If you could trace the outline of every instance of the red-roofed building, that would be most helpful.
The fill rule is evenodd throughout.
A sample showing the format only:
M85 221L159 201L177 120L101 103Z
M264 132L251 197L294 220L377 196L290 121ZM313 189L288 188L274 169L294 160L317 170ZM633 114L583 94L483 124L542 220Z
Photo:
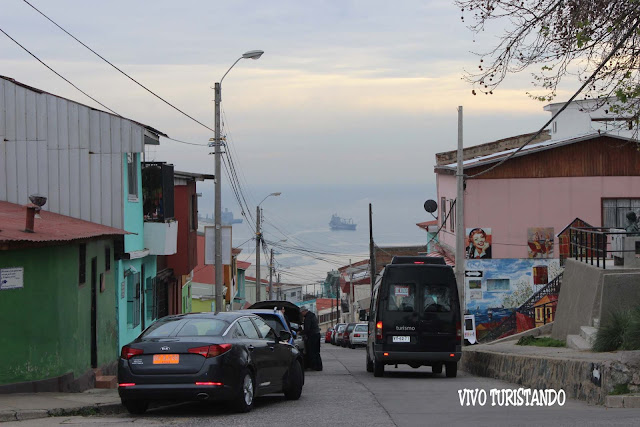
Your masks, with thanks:
M116 296L121 290L116 288L114 254L123 247L123 237L127 231L42 210L34 217L36 210L21 205L0 201L0 323L7 326L3 331L3 344L0 348L0 359L3 365L0 381L0 392L65 391L77 391L95 386L95 375L91 368L112 366L118 357L118 325L116 317Z

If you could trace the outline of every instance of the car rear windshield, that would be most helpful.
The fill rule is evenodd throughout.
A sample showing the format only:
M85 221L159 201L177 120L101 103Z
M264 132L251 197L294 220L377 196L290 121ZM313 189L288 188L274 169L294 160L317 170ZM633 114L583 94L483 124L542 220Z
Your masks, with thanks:
M367 332L368 330L368 326L366 325L357 325L354 330L354 332Z
M415 301L415 284L409 283L402 284L391 284L389 287L389 296L387 309L390 311L405 311L410 312L414 311Z
M172 336L219 336L225 331L228 326L227 322L217 319L195 318L197 319L184 319L179 318L175 319L170 319L157 322L147 329L140 338L160 338Z
M451 299L452 301L451 289L449 286L442 284L436 284L432 285L425 285L423 288L423 306L424 312L451 312Z

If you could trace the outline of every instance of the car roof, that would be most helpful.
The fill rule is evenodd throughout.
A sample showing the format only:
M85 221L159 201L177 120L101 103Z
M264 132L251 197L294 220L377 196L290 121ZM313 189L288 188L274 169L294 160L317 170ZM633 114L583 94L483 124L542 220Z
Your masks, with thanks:
M198 312L194 313L186 313L174 315L166 316L158 320L172 320L187 319L204 318L224 320L224 321L231 322L238 318L242 316L250 313L226 312L215 313L213 312Z

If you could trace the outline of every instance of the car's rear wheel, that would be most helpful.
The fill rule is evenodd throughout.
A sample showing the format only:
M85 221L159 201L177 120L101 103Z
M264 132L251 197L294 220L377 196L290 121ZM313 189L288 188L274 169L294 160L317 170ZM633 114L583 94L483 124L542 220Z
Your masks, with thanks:
M378 362L374 357L373 366L374 364L373 369L374 377L382 377L384 374L384 363L380 362Z
M374 368L373 363L370 358L368 349L367 347L366 358L366 368L367 372L373 372Z
M148 402L143 400L128 400L122 399L122 403L130 414L140 415L145 413L148 408Z
M445 362L446 373L446 377L450 377L450 378L458 376L457 375L457 362L447 362L446 364Z
M298 400L301 396L303 385L303 372L302 367L300 362L296 360L290 368L287 376L286 385L284 389L284 393L285 397L289 400Z
M442 373L443 365L442 363L434 363L431 368L433 374L440 374Z
M245 369L241 377L242 378L241 385L239 392L234 403L235 408L237 412L249 412L253 407L254 401L254 397L255 389L253 376L251 372L247 369Z

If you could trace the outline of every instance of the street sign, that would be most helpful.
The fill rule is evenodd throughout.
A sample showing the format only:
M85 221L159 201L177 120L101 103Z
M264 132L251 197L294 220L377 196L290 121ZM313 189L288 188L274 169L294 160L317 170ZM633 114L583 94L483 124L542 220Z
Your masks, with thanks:
M479 278L483 277L483 271L479 271L475 270L477 271L465 271L465 277L474 277Z
M17 267L11 268L0 269L0 290L17 289L24 287L24 269L21 267Z

